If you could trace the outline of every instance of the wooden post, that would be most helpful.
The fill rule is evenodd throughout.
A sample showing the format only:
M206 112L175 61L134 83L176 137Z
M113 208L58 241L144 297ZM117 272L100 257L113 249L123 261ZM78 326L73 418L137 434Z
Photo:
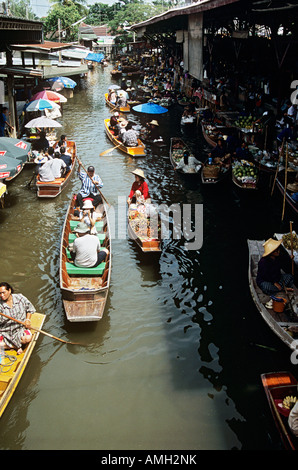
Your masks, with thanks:
M286 194L287 184L287 175L288 157L288 142L286 145L286 153L285 170L284 187L283 204L282 216L282 220L284 219L285 207Z

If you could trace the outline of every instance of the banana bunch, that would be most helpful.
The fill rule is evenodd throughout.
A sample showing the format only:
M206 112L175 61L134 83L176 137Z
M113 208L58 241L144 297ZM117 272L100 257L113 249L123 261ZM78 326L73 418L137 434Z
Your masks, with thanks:
M297 400L297 397L295 396L286 396L283 401L283 407L287 409L292 409L295 404Z

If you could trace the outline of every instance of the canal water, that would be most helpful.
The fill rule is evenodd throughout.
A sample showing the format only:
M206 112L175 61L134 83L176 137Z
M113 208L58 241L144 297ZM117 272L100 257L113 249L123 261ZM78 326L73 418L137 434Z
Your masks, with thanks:
M289 231L290 214L281 222L281 198L277 193L270 197L269 180L253 199L242 199L229 182L219 187L203 188L199 180L187 181L174 172L169 159L169 148L159 153L148 147L146 158L133 159L116 150L106 157L98 155L112 146L105 135L103 120L112 114L105 104L104 95L111 81L110 68L97 68L78 84L73 97L63 106L62 127L58 132L67 134L68 139L76 141L78 154L84 165L93 164L103 180L103 194L117 214L119 197L127 197L134 178L131 172L137 167L144 170L154 204L203 204L203 245L198 250L186 250L184 238L163 240L161 257L143 256L131 241L119 231L112 241L112 274L110 292L103 319L94 323L70 323L66 320L59 288L59 247L63 221L72 193L79 191L80 185L76 174L61 195L53 200L39 200L33 187L28 188L33 168L28 166L10 185L6 208L0 212L1 277L30 299L38 311L47 315L43 330L66 340L84 343L84 346L65 345L41 334L28 366L0 422L1 448L15 450L184 450L277 449L281 447L260 381L260 373L288 369L297 372L290 360L290 352L274 335L260 317L251 299L248 283L248 260L247 239L267 239L276 232ZM178 105L157 119L168 144L171 136L181 136L180 119L183 109ZM184 137L200 160L208 148L198 127L195 132ZM144 123L144 116L131 112L129 119L140 125Z

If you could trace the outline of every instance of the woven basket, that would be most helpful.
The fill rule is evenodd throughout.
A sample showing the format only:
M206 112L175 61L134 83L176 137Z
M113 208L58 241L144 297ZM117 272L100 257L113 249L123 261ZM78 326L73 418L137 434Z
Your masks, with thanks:
M216 165L208 165L203 167L203 173L204 177L217 177L220 171L220 167Z

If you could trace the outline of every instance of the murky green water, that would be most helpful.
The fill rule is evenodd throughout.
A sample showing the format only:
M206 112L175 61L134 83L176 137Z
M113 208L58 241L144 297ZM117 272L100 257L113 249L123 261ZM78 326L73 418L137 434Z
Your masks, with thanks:
M0 214L1 278L9 282L33 302L37 310L48 315L43 329L58 337L84 343L86 347L65 345L41 335L26 371L0 423L1 449L89 449L96 450L207 449L276 449L280 445L261 385L260 374L272 370L292 369L289 352L274 336L259 316L250 297L247 276L247 238L256 239L268 238L278 231L288 231L288 217L282 225L280 199L263 192L252 202L240 199L230 184L217 188L202 188L198 181L187 182L173 172L167 150L160 154L148 150L147 158L134 160L116 150L111 156L99 157L100 152L112 146L104 132L103 119L111 114L104 101L104 94L111 82L109 69L96 68L80 86L64 106L61 131L77 143L78 155L84 164L94 164L104 183L103 194L117 211L118 196L127 196L133 181L132 170L139 166L145 171L154 204L173 203L204 204L203 247L198 251L185 251L183 240L165 240L160 258L142 256L129 239L116 237L112 242L113 253L111 289L103 320L96 323L73 324L66 321L59 288L59 246L63 221L71 196L81 186L75 174L63 194L54 200L38 200L34 191L25 187L32 175L32 168L26 168L18 178L10 184L8 206ZM179 122L182 110L178 107L159 118L166 139L181 134ZM205 146L199 129L187 139L199 157ZM139 125L142 118L134 113L128 117Z

